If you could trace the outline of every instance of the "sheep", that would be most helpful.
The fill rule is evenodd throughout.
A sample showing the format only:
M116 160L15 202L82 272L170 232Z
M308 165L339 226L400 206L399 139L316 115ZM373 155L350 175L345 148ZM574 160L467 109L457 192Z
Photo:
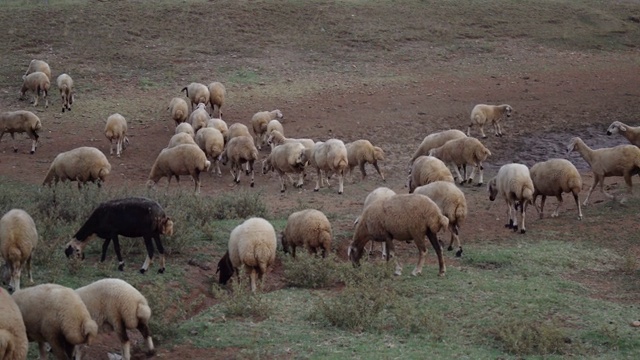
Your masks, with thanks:
M33 59L31 61L27 70L23 76L23 79L30 74L36 72L42 72L46 74L49 79L51 79L51 73L50 66L45 61Z
M74 235L71 241L66 245L65 254L68 258L72 257L84 259L84 249L94 234L104 240L100 262L104 261L106 257L106 252L111 241L113 241L116 254L119 262L118 271L124 271L124 262L121 255L118 235L129 237L143 237L148 256L140 270L144 275L153 259L154 252L153 239L160 255L161 266L157 273L164 273L165 269L164 249L159 235L166 235L171 236L173 232L173 221L166 214L160 204L150 199L142 197L129 197L131 198L116 199L104 202L98 205L81 227Z
M195 138L195 132L191 124L186 122L177 125L175 130L175 134L182 133L186 133L190 135L194 140Z
M291 248L291 255L295 259L297 246L306 247L309 253L317 254L318 250L322 248L322 256L324 259L331 250L332 236L332 229L329 221L322 211L312 209L303 210L295 212L289 215L285 228L281 233L281 241L284 253L289 253L289 248Z
M547 196L555 196L558 200L558 204L551 217L558 217L558 210L563 201L562 194L572 192L578 211L578 219L581 220L583 216L579 199L579 193L582 188L582 179L580 174L576 168L570 161L563 159L550 159L546 161L537 163L530 168L530 175L534 186L533 203L539 213L541 220L544 216L543 207ZM538 195L542 196L539 210L536 201Z
M35 72L25 76L22 87L20 91L20 100L24 99L24 96L27 91L31 91L34 97L32 102L34 107L37 106L39 97L40 97L41 93L45 102L45 108L48 108L48 99L47 97L50 86L50 81L46 74L42 72Z
M632 194L632 184L631 175L640 174L640 149L634 145L619 145L612 148L603 148L594 150L588 147L580 137L573 137L567 148L568 152L577 151L589 165L594 175L594 181L583 204L585 207L588 203L588 200L597 184L600 183L600 189L602 193L610 199L615 197L604 190L604 178L612 176L623 176L628 188L629 194Z
M636 146L640 147L640 127L634 127L630 126L618 121L614 121L608 128L606 134L610 135L618 133L625 137L630 143Z
M268 157L263 161L262 168L263 175L270 171L276 171L280 177L281 185L281 192L285 192L286 187L284 175L287 174L294 173L299 174L299 181L293 185L298 188L302 187L303 183L304 173L303 173L307 159L305 153L305 148L301 143L295 142L276 146Z
M209 119L209 115L206 110L204 103L199 103L190 115L189 118L189 122L192 126L195 133L202 128L206 127Z
M170 148L163 149L157 157L151 169L147 185L150 187L155 185L162 177L168 177L167 189L170 184L172 178L174 175L178 183L180 175L191 175L195 183L195 193L199 193L201 185L199 177L199 173L208 171L211 163L207 160L206 155L196 144L183 144Z
M283 115L280 110L276 109L271 111L261 111L256 113L252 116L251 123L254 136L255 145L258 150L261 150L262 146L265 142L267 134L267 126L270 121L276 119L282 119Z
M56 184L60 181L78 181L78 187L88 182L96 182L99 188L111 171L111 166L105 155L99 149L92 147L80 147L58 154L54 159L50 166L42 185L52 185L52 182Z
M26 133L32 140L32 145L30 154L34 154L38 143L39 136L38 132L42 129L41 119L32 112L24 110L17 110L19 111L4 112L0 114L0 141L5 133L9 133L14 141L13 148L13 152L19 151L15 145L15 133Z
M176 146L184 144L188 144L197 145L196 141L194 139L191 134L184 132L180 132L182 133L177 133L173 135L170 139L169 143L166 148L172 148Z
M464 221L467 215L467 205L464 193L453 183L445 181L438 181L417 187L413 192L427 196L436 203L442 212L449 220L448 228L451 234L450 243L447 250L452 252L454 241L457 248L456 257L461 257L463 252L459 238L459 227Z
M236 137L243 136L247 136L251 137L247 126L241 123L235 123L231 125L230 125L228 130L227 137L227 142Z
M319 142L315 144L313 148L306 151L307 157L311 165L317 169L317 175L315 191L319 191L321 184L324 179L321 175L321 171L325 171L328 186L328 179L332 173L338 174L339 185L338 190L338 194L343 194L344 175L349 165L347 151L346 147L342 141L337 139L330 139L325 142Z
M207 86L196 82L192 82L187 86L182 89L181 92L185 92L186 95L190 100L192 108L195 109L195 106L200 103L208 104L210 99L210 95Z
M98 324L99 332L115 331L122 344L122 359L131 360L130 348L131 344L126 330L138 329L146 341L147 349L147 357L155 354L154 346L149 327L149 320L151 316L151 310L146 299L139 291L124 280L113 278L105 278L75 290L82 300L94 321ZM81 359L80 347L76 347L76 359Z
M490 202L494 200L499 193L505 200L508 208L509 223L504 226L517 232L519 228L521 234L526 233L525 222L525 218L527 205L533 202L534 187L529 170L526 165L513 163L502 165L496 176L489 181L488 188ZM518 207L520 208L521 220L519 225L517 217Z
M109 116L106 123L104 132L106 137L110 142L110 155L113 155L113 139L116 143L116 154L119 158L121 154L126 147L129 143L129 139L126 135L127 131L127 121L120 113L116 113Z
M0 314L3 314L0 317L0 359L7 360L23 360L27 358L28 346L28 341L25 325L19 308L13 299L6 290L0 287Z
M448 164L452 165L460 184L464 184L466 181L471 185L477 170L479 173L479 179L477 186L483 186L483 169L482 162L486 160L491 153L478 139L471 137L466 137L448 141L442 146L430 150L429 155L437 158ZM466 180L460 173L459 166L473 165L474 167L467 180Z
M62 360L71 358L75 345L86 344L91 344L97 335L98 326L92 318L79 295L71 288L55 284L41 284L15 292L12 296L19 308L24 322L28 339L37 342L41 360L47 359L46 343L48 343L55 357Z
M226 95L226 90L223 84L219 82L213 82L208 85L208 89L210 94L210 101L211 111L210 115L213 116L215 109L216 105L218 109L218 118L222 118L222 113L221 108L224 104Z
M368 194L364 201L363 209L366 209L367 206L376 201L382 199L388 198L397 194L392 190L386 187L378 187ZM386 248L384 243L382 243L382 257L386 259ZM369 254L372 254L375 241L371 241L369 250ZM360 220L361 216L357 216L355 220L353 226L354 224L354 228Z
M267 124L267 128L266 133L263 135L267 137L274 131L279 131L284 137L284 130L282 125L279 120L273 119ZM271 148L273 151L274 144L271 144Z
M64 73L59 75L57 79L57 84L61 97L62 107L62 111L64 114L65 110L71 111L71 106L73 103L74 98L73 89L73 80L68 74Z
M8 288L10 292L20 290L20 280L22 268L26 267L30 282L33 283L32 270L31 266L32 256L38 242L38 233L33 219L26 211L19 209L12 209L5 214L0 220L0 254L4 259L6 263L4 266L9 270L10 276L10 280Z
M437 181L445 181L454 182L454 179L449 169L440 159L432 156L420 156L413 162L408 179L409 193L413 193L418 186L425 185Z
M219 283L225 285L234 273L239 277L239 267L243 264L245 272L249 273L251 284L251 291L255 293L257 289L256 280L262 281L270 266L274 264L275 260L277 243L276 237L276 233L272 225L266 219L253 217L248 219L238 226L231 232L228 244L228 250L221 259L218 264L216 273L219 273Z
M377 161L384 161L384 152L380 147L374 146L367 140L357 140L346 145L349 169L349 174L352 178L352 172L355 166L359 166L360 171L362 175L362 180L366 178L365 164L368 163L372 164L384 182L386 181L384 175L379 168Z
M274 147L280 145L287 143L296 142L301 143L307 150L313 147L315 143L312 139L303 138L299 139L289 138L285 138L284 135L277 130L273 130L269 135L267 139L267 144Z
M247 168L245 172L247 176L251 172L251 181L250 186L254 188L254 163L258 158L258 151L255 146L253 140L250 136L237 136L230 139L220 157L222 164L225 165L229 162L231 163L231 168L230 170L235 183L240 183L240 173L242 164L247 163Z
M444 276L446 269L440 244L437 237L437 232L448 226L448 220L433 201L424 195L416 194L400 194L376 201L367 206L363 212L354 232L352 241L348 249L347 255L354 265L358 265L366 243L370 241L385 242L387 251L387 261L394 256L393 239L410 242L412 240L416 244L419 253L417 265L412 272L414 276L421 273L427 251L424 239L426 235L437 255L439 264L439 276ZM395 274L399 276L402 272L402 267L396 258L396 267Z
M228 134L229 128L226 122L219 118L211 118L213 119L209 119L207 123L207 127L209 127L217 129L221 132L225 140L225 144L228 140Z
M184 99L178 97L174 97L170 102L166 110L169 110L172 119L173 119L177 127L181 123L185 122L189 115L189 107L187 103Z
M207 128L200 129L196 135L196 143L215 164L217 170L217 174L221 177L220 162L220 156L224 149L224 138L222 134L219 130L215 128L211 128L207 127Z
M500 122L505 114L507 118L510 118L513 109L509 104L495 105L477 104L472 110L470 117L470 122L467 129L467 136L470 136L470 131L472 126L477 125L479 126L482 138L486 138L483 128L485 123L489 122L493 125L496 136L501 137L503 136L502 129Z
M425 137L421 143L418 148L414 153L410 161L409 166L411 166L415 160L419 157L424 155L428 155L430 150L444 145L447 141L455 139L462 138L468 136L463 132L456 129L450 129L430 134Z

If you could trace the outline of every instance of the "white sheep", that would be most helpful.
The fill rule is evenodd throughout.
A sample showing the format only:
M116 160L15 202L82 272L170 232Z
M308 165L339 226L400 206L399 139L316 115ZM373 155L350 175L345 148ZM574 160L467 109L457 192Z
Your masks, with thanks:
M115 139L116 147L116 154L119 158L122 152L130 142L127 136L127 121L120 113L116 113L109 116L106 123L104 133L106 137L110 142L110 155L113 155L113 142Z
M510 117L513 109L509 104L495 105L477 104L471 111L470 120L467 131L467 136L470 136L470 131L472 126L477 125L479 126L481 135L484 139L487 137L484 132L483 127L488 122L494 126L495 135L500 137L503 136L501 124L500 125L503 116Z
M188 121L192 126L195 133L196 133L202 128L206 127L209 119L209 115L207 112L206 107L204 103L199 103L190 115Z
M0 254L4 259L7 267L11 275L8 289L9 291L20 290L20 281L22 268L25 267L31 283L33 283L32 270L31 266L33 253L38 243L38 234L35 223L32 218L26 211L19 209L12 209L2 216L0 220Z
M462 138L467 136L462 131L455 129L450 129L430 134L425 137L421 143L418 148L414 153L410 161L409 166L419 157L424 155L428 155L430 150L444 145L447 141L455 139Z
M263 135L267 137L274 131L277 131L284 135L284 129L281 123L277 119L273 119L267 124L267 128L266 133ZM276 146L273 144L271 144L271 149Z
M271 120L278 119L282 119L283 115L280 110L276 109L271 111L261 111L256 113L252 116L251 123L252 128L254 135L255 146L260 151L265 142L267 137L267 128L268 124Z
M509 223L504 226L518 232L518 228L523 235L526 231L525 225L526 207L533 202L534 185L531 179L529 170L526 165L512 163L503 165L499 170L497 175L488 183L489 200L493 202L499 193L505 200L508 208L507 212L509 219ZM518 207L521 215L521 220L518 224Z
M372 203L378 200L385 199L396 195L396 192L386 187L378 187L372 191L368 194L364 201L363 209L365 209ZM386 259L386 250L385 243L381 243L382 249L382 257ZM369 250L369 254L371 255L374 247L375 241L371 241L371 244ZM360 220L360 215L354 220L354 228Z
M352 172L355 166L359 166L360 171L362 175L362 180L366 178L365 164L368 163L372 164L384 182L385 178L378 165L378 161L384 161L384 151L379 147L372 145L370 141L362 139L346 144L349 168L349 174L352 179Z
M0 113L0 141L5 133L9 133L14 141L13 148L14 152L19 151L15 145L15 133L26 133L32 140L32 146L30 154L34 154L38 143L39 136L38 132L43 128L39 117L30 111L22 110L6 112Z
M636 146L640 146L640 127L633 127L625 124L619 121L614 121L608 128L606 134L610 135L618 133L625 137L630 143Z
M146 299L139 291L124 280L113 278L105 278L75 290L82 300L94 321L98 324L99 332L108 331L115 331L122 344L122 359L131 360L130 348L131 344L126 330L138 329L146 341L147 349L147 356L152 356L155 352L148 321L151 316L151 310ZM79 346L76 350L76 360L81 358Z
M51 350L57 359L70 359L75 345L90 344L97 337L98 327L96 323L91 317L85 305L80 297L73 289L55 284L41 284L15 292L12 296L21 311L28 339L38 343L41 360L47 359L46 343L50 344Z
M476 171L479 172L479 180L476 186L482 186L483 182L483 167L482 162L486 160L491 153L478 139L471 137L466 137L448 141L442 146L430 150L429 155L435 157L452 166L456 174L459 183L464 184L466 180L470 184L475 177ZM459 167L466 167L466 165L471 165L474 167L467 180L460 174Z
M50 66L45 61L33 59L32 61L31 59L29 66L27 70L23 76L23 79L30 74L36 72L42 72L46 74L49 79L51 79L51 73Z
M246 175L251 174L251 181L250 186L254 188L254 162L258 160L258 151L255 146L251 136L237 136L230 139L220 157L222 164L225 165L230 162L230 171L233 177L234 183L239 183L242 164L247 164Z
M610 198L614 197L604 190L604 181L605 177L616 176L623 176L628 188L629 195L632 193L632 175L640 174L640 148L634 145L619 145L612 148L603 148L594 150L588 147L580 137L573 137L567 148L568 152L577 151L589 165L594 175L594 181L583 204L586 206L591 195L595 187L600 183L600 189L603 194Z
M304 178L304 170L307 160L305 152L305 148L300 142L295 142L276 146L267 158L263 161L262 168L263 175L270 171L276 171L280 177L281 185L281 192L285 192L286 188L285 174L299 174L299 181L293 185L298 188L302 187Z
M207 104L209 103L210 97L209 91L206 85L200 83L192 82L187 86L182 89L181 92L185 92L186 95L190 100L192 108L195 109L196 105L200 103Z
M284 253L289 253L289 247L293 258L296 256L296 246L306 247L309 253L317 254L318 250L322 249L322 256L324 259L331 250L332 236L332 229L329 221L322 211L314 209L307 209L295 212L289 215L285 228L281 233L281 241Z
M0 314L3 314L0 317L0 359L7 360L23 360L27 358L28 346L28 341L25 325L19 308L13 299L6 290L0 287Z
M226 90L223 84L219 82L213 82L208 85L208 89L210 94L211 117L215 111L215 105L218 109L218 118L222 118L222 113L221 109L225 102L226 94Z
M283 134L276 130L273 130L270 134L267 139L267 144L273 147L287 143L297 142L302 144L307 150L311 148L316 144L312 139L304 138L298 138L300 139L292 138L285 138Z
M220 156L224 149L224 138L222 134L219 130L215 128L211 128L207 127L207 128L200 129L196 135L196 143L215 164L217 170L217 174L220 176L222 174L220 168Z
M179 97L174 97L170 102L167 108L169 111L172 119L173 119L177 127L181 123L185 122L189 115L189 107L186 101Z
M579 199L579 194L582 188L582 179L580 174L574 165L569 161L565 159L550 159L543 162L539 162L533 165L530 169L530 175L534 185L533 204L539 212L541 220L544 216L544 205L547 196L555 196L558 200L558 204L551 217L558 217L558 210L563 201L562 196L563 193L572 193L578 210L578 219L581 220L583 216ZM538 195L542 196L540 208L538 208L536 201Z
M349 165L347 151L346 147L342 141L337 139L330 139L324 142L317 142L312 149L306 149L306 154L310 164L317 169L317 175L315 191L319 191L324 179L321 175L321 171L325 172L327 184L329 186L328 178L333 174L337 174L339 183L338 194L342 194L344 185L344 176Z
M186 132L175 133L171 138L166 148L171 148L180 145L184 144L188 144L197 145L197 144L192 135Z
M52 162L43 182L43 185L51 185L52 181L56 184L60 181L78 181L78 188L83 184L89 182L96 182L99 187L111 171L111 166L105 155L99 149L92 147L79 147L57 155Z
M229 128L226 122L219 118L211 118L213 119L209 119L207 123L207 127L215 128L221 132L225 140L225 144L228 140L228 136Z
M33 93L33 106L37 106L39 97L42 95L45 102L45 108L48 108L48 100L47 96L50 88L50 80L45 73L41 72L35 72L26 76L23 82L20 92L20 99L22 100L26 92L29 91Z
M416 194L401 194L378 200L367 206L363 212L354 232L352 241L348 249L348 257L354 264L358 263L364 252L364 248L367 242L372 241L385 242L387 251L387 261L394 256L394 250L393 239L410 242L412 239L418 249L418 262L411 275L417 275L421 273L427 251L425 240L425 234L438 256L439 268L439 276L444 276L446 269L441 247L437 237L437 232L448 226L448 220L433 201L424 195ZM396 275L401 275L402 267L396 258Z
M249 274L251 282L251 289L254 293L257 289L257 280L262 281L268 270L275 262L277 242L275 229L268 221L262 218L250 218L239 225L231 232L228 244L228 250L221 259L218 264L217 270L220 274L219 281L222 285L226 284L233 274L236 273L239 280L239 270L240 266L244 266L245 272Z
M247 126L241 123L233 123L233 124L229 126L227 136L227 142L236 137L243 136L247 136L251 137Z
M436 203L442 212L449 220L448 228L451 234L450 243L447 250L452 252L454 241L457 248L456 257L461 257L463 251L460 243L459 234L459 228L466 218L467 214L467 203L464 193L453 183L446 181L437 181L416 188L414 193L421 194L427 196Z
M152 167L149 175L148 186L152 186L158 183L161 178L166 177L168 178L167 188L170 184L171 178L175 177L178 183L180 175L191 175L195 183L195 193L200 193L200 185L199 173L208 171L211 163L207 160L206 155L196 144L182 144L171 148L162 149L160 153L157 157Z
M65 109L71 112L71 106L73 103L74 98L73 87L73 80L68 74L64 73L59 75L57 79L57 86L60 92L62 105L62 112L65 112Z
M186 133L190 135L191 137L195 139L195 132L191 124L187 122L185 122L177 125L175 130L175 134L182 133Z
M449 169L444 162L437 158L432 156L419 156L412 164L408 180L409 193L412 193L419 186L428 184L437 181L445 181L454 182L454 179Z

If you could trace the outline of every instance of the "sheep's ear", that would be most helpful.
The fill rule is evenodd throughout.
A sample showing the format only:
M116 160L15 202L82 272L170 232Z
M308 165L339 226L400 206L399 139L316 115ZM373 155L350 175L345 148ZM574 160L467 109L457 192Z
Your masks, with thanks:
M619 130L625 132L623 131L627 131L627 127L625 125L621 124L619 126Z

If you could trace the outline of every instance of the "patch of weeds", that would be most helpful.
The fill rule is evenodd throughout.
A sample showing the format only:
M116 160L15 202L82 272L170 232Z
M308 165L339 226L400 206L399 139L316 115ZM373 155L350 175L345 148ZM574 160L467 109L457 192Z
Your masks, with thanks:
M500 324L495 328L490 331L501 344L504 350L512 354L521 356L528 355L542 355L563 354L567 352L567 345L570 341L563 331L558 325L551 323L540 323L517 319Z
M393 321L393 328L400 332L408 334L426 333L431 336L434 341L440 342L444 340L448 323L441 314L432 314L417 306L413 300L405 298L399 298L390 310Z
M629 275L633 275L636 271L638 268L638 260L634 253L628 252L624 255L621 265L621 269L625 274Z
M248 281L242 282L234 283L232 291L226 290L214 285L212 289L215 298L220 299L220 304L223 314L227 317L233 317L252 318L258 320L267 319L274 310L265 297L258 293L252 293L248 285Z
M141 289L148 301L151 309L156 316L152 316L150 323L150 328L154 337L161 341L168 341L174 338L175 323L178 323L186 317L187 313L186 307L181 299L184 294L183 290L164 283L157 282L153 282Z
M251 217L261 217L266 218L268 214L267 207L263 200L263 197L261 193L250 192L242 192L238 194L226 194L216 198L213 201L212 211L208 216L219 220L230 219L243 219Z
M150 79L145 77L141 77L139 80L139 86L141 90L146 91L150 89L156 88L160 85L154 81Z
M250 84L259 82L259 76L257 72L251 69L242 69L235 72L228 77L227 81L230 83L239 84Z
M288 286L304 288L323 288L331 286L340 280L340 275L344 266L345 262L338 262L335 255L331 254L326 258L321 257L308 254L305 249L299 247L295 259L290 256L283 257L284 279Z

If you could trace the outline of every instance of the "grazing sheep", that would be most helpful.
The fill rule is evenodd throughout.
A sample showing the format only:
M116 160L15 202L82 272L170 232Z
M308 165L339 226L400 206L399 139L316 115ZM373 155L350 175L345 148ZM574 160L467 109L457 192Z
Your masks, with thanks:
M195 132L191 124L187 122L185 122L177 125L175 130L175 134L182 133L186 133L190 135L194 140L195 138Z
M600 183L600 189L603 194L612 199L614 196L604 190L604 178L612 176L623 176L628 188L629 194L632 194L632 182L631 177L636 174L640 174L640 149L634 145L621 145L611 148L603 148L594 150L590 148L578 136L571 139L567 148L569 153L573 151L577 151L589 165L594 175L594 182L590 188L583 205L587 205L589 198L597 184Z
M82 184L89 182L97 182L99 188L111 170L111 166L105 155L99 149L92 147L80 147L57 155L52 162L42 185L51 185L52 181L56 184L60 181L77 181L80 188Z
M636 146L640 146L640 127L634 127L630 126L618 121L614 121L607 130L607 135L610 135L618 133L625 137L630 143Z
M271 111L261 111L254 114L251 120L252 129L254 134L255 147L260 151L265 142L267 135L267 128L268 124L271 120L278 119L282 119L283 115L280 110L276 109Z
M215 111L215 105L218 109L218 118L222 118L222 113L221 108L224 104L226 95L226 90L223 84L219 82L213 82L208 85L208 89L210 94L211 115L212 117Z
M243 136L247 136L251 137L247 126L241 123L235 123L231 125L228 127L227 142L236 137Z
M318 250L322 248L322 256L324 259L331 250L332 234L332 230L330 222L325 215L321 211L313 209L308 209L295 212L289 216L285 227L281 234L281 241L284 253L289 253L289 248L291 248L292 257L295 258L297 246L306 247L309 253L317 254Z
M183 88L180 92L185 92L186 95L190 100L192 108L195 109L196 105L200 103L208 104L210 99L210 95L207 86L200 83L192 82L188 86Z
M483 126L488 122L494 126L495 135L500 137L503 136L502 129L500 122L505 114L508 119L514 109L509 104L497 105L478 104L471 110L470 121L467 131L467 136L470 136L470 131L472 126L477 125L479 126L481 135L484 138L488 137L484 134Z
M239 267L243 265L246 273L250 276L252 293L257 290L256 280L262 281L267 272L269 267L273 265L275 261L277 242L275 231L273 227L267 220L260 218L250 218L239 225L231 232L228 244L228 250L221 259L218 264L216 273L220 273L219 282L224 286L235 272L239 280Z
M413 193L415 189L419 186L425 185L437 181L445 181L454 182L454 179L450 171L444 163L438 158L431 156L420 156L412 164L408 180L409 193Z
M219 176L222 174L220 168L220 156L224 149L224 138L222 134L219 130L215 128L210 128L208 127L200 129L196 135L196 142L199 147L203 150L209 159L214 162Z
M20 93L20 100L24 99L24 96L27 91L31 91L34 97L32 102L34 107L37 106L39 97L40 97L41 93L45 102L45 108L48 108L48 99L47 97L50 86L50 80L45 73L41 72L35 72L26 76L23 83Z
M14 209L7 212L0 220L0 254L6 263L5 265L11 274L8 289L11 292L20 290L20 281L22 268L26 267L30 282L33 283L31 264L33 252L37 246L38 240L38 235L35 224L31 216L23 210L19 209Z
M177 133L175 134L171 137L168 145L167 148L172 148L176 146L184 144L188 144L197 145L197 144L192 135L186 132L180 132L182 133Z
M493 202L499 193L505 200L508 208L509 223L504 226L518 232L518 228L523 235L526 231L525 226L525 218L527 205L533 202L534 185L531 179L529 170L526 165L512 163L503 165L499 170L497 175L489 182L488 186L489 198ZM521 220L519 225L517 217L518 208L520 208Z
M195 133L202 128L206 127L209 119L209 115L206 110L206 107L204 103L199 103L190 115L189 118L189 122L192 126Z
M466 137L448 141L442 146L430 150L429 155L437 158L448 164L452 165L460 184L464 184L466 180L471 183L477 171L479 172L479 180L476 186L482 186L483 182L483 168L482 163L491 153L478 139L471 137ZM459 167L464 166L466 169L466 165L473 165L474 167L467 180L460 174Z
M283 134L276 130L273 130L269 135L267 140L267 144L273 147L287 143L297 142L302 144L307 150L313 147L315 143L312 139L304 139L306 138L299 139L289 138L285 138Z
M152 167L149 175L148 186L150 187L158 183L159 180L164 177L168 177L167 189L170 184L171 179L174 175L178 183L180 175L191 175L195 183L195 193L200 193L200 185L199 173L208 171L211 163L207 160L206 155L196 144L182 144L174 147L161 150Z
M367 206L363 212L354 232L353 239L348 249L348 256L353 263L357 265L364 252L364 248L367 242L372 241L385 242L387 251L387 262L394 254L393 239L410 242L412 240L416 244L419 254L417 264L411 275L421 274L427 251L424 239L426 235L437 254L439 265L439 276L444 276L446 269L442 253L442 249L437 238L437 232L448 226L448 220L433 201L424 195L416 194L401 194L378 200ZM396 275L401 275L402 267L396 258Z
M448 247L448 251L453 250L453 244L455 243L457 248L456 257L461 257L463 251L459 239L459 227L464 221L467 215L467 205L464 193L453 183L445 181L437 181L416 188L414 193L427 196L436 203L442 212L449 220L448 228L451 234L450 243Z
M113 153L113 140L117 141L116 142L116 154L119 158L121 154L126 147L129 143L129 139L126 135L127 131L127 120L120 114L116 113L109 116L106 123L104 132L106 137L110 142L110 155L114 154Z
M226 122L219 118L211 118L213 119L209 119L207 123L207 127L215 128L221 132L225 140L225 144L228 140L228 136L229 128Z
M160 254L161 266L158 272L164 274L165 266L164 249L159 235L166 235L171 236L173 232L173 222L166 214L162 207L155 201L141 197L131 197L103 202L96 207L89 217L67 245L65 251L65 256L84 259L83 251L93 234L104 240L100 262L105 261L107 248L112 240L119 263L118 270L123 271L124 267L124 262L121 255L118 234L130 238L143 237L147 252L147 257L140 270L141 274L146 272L153 259L154 249L153 240Z
M65 109L71 112L71 106L73 103L74 98L73 89L73 80L68 74L64 73L59 75L57 79L57 85L60 92L62 105L62 112L65 112Z
M20 310L25 326L28 339L37 342L41 360L47 359L46 343L49 344L55 357L60 360L71 359L75 345L90 344L97 337L98 327L96 323L91 317L81 298L73 289L55 284L42 284L17 291L12 296Z
M49 79L51 79L51 73L50 66L45 61L33 59L32 61L31 59L29 66L27 70L23 76L23 79L30 74L36 72L42 72L46 74Z
M467 136L462 131L455 129L450 129L430 134L425 137L421 143L418 148L414 153L410 161L409 165L413 164L414 161L419 157L424 155L428 155L430 150L439 147L443 145L450 140L462 138Z
M151 310L146 299L139 291L124 280L112 278L107 278L96 281L88 285L75 290L86 306L93 320L98 324L99 332L115 331L122 344L122 359L131 360L130 348L131 344L126 330L138 329L147 343L147 356L152 356L155 352L148 321L151 316ZM76 350L76 360L81 358L79 346Z
M170 102L169 107L168 105L167 110L169 110L171 117L175 122L177 127L181 123L185 122L189 115L189 107L187 103L184 99L178 97L174 97Z
M274 131L277 131L284 135L284 130L282 124L277 120L275 119L268 122L266 133L263 135L267 137ZM276 145L272 144L271 144L271 150Z
M349 168L349 174L352 178L352 172L355 166L359 166L360 171L362 175L362 180L366 178L365 164L368 163L372 164L384 182L385 178L378 166L378 161L384 161L384 152L380 147L374 146L367 140L356 140L356 141L346 144Z
M547 196L555 196L558 200L558 204L551 217L558 217L558 210L563 201L562 196L563 193L572 193L578 210L578 219L581 220L583 216L581 210L581 206L579 200L579 193L582 188L582 181L581 176L577 169L570 161L563 159L550 159L546 161L537 163L530 168L530 175L534 185L533 204L539 212L541 220L544 215L543 208ZM542 196L540 208L537 207L536 200L538 195Z
M0 317L0 359L7 360L23 360L27 358L28 346L28 340L25 325L19 308L13 299L6 290L0 287L0 314L3 314Z
M349 165L347 151L346 147L342 141L337 139L330 139L324 142L317 142L312 149L306 150L307 157L311 165L317 169L317 175L315 191L319 191L321 184L325 180L321 175L321 171L325 171L327 184L330 185L328 179L332 174L337 174L339 182L338 194L343 194L344 176Z
M363 209L364 209L369 205L374 202L381 199L385 199L397 194L392 190L386 187L378 187L367 195L364 202ZM382 257L386 259L386 252L385 243L381 243L382 249ZM371 244L369 250L369 254L371 255L374 247L375 241L371 241ZM360 216L358 216L354 222L354 228L360 220Z
M39 117L30 111L22 110L7 112L0 113L0 141L4 134L9 133L14 141L13 148L14 152L19 151L15 145L15 133L26 133L32 140L32 146L30 154L34 154L36 149L39 137L38 132L42 127Z
M239 136L230 138L224 150L221 155L221 161L224 166L229 162L231 163L230 170L235 183L239 183L242 164L247 163L247 168L245 172L247 176L251 172L251 181L250 186L254 188L254 162L258 160L258 151L255 146L251 136Z
M302 187L304 178L304 170L307 159L305 153L305 148L301 143L295 142L276 146L268 157L263 161L262 168L263 175L270 171L276 171L280 177L281 185L281 192L285 192L286 188L285 179L284 175L294 173L299 175L299 181L293 185L298 188Z

